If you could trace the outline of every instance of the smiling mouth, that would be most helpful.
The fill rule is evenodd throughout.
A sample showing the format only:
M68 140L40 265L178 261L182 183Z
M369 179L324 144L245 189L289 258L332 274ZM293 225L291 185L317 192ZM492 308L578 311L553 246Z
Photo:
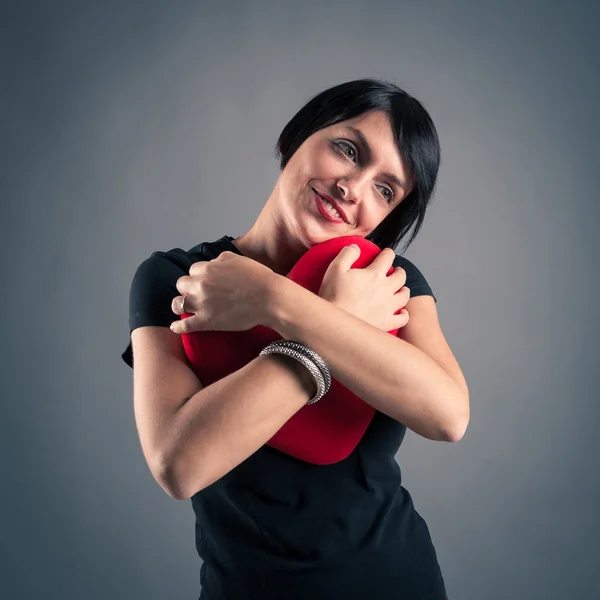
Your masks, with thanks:
M337 216L332 212L330 210L323 198L319 195L315 193L315 200L318 209L321 214L326 220L337 223L345 223L345 220L341 217Z
M328 197L323 196L313 189L317 206L322 215L331 221L341 223L347 223L347 220L343 214Z

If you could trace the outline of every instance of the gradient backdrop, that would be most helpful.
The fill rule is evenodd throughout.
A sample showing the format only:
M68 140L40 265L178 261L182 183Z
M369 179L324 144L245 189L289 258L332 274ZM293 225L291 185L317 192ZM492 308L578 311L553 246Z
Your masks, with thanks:
M128 291L135 269L150 253L248 231L279 175L272 148L283 125L313 95L331 85L366 75L391 79L424 102L438 127L444 152L438 190L420 235L405 254L422 270L437 295L441 324L471 387L472 417L466 436L458 444L434 443L409 432L397 456L405 482L432 534L451 600L554 600L598 598L600 516L598 308L598 197L599 9L596 2L539 1L311 2L2 2L0 23L2 233L4 325L2 396L2 570L0 596L9 599L196 599L200 590L191 503L172 500L153 479L140 449L132 409L132 372L119 358L128 341Z

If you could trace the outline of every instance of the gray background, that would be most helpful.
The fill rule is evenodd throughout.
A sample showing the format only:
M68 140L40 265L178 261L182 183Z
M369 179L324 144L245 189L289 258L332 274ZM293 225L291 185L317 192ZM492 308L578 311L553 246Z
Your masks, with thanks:
M283 125L311 96L332 85L363 76L390 78L423 101L438 127L444 152L438 190L421 233L405 255L421 268L437 296L442 326L469 383L473 413L468 431L459 444L434 443L409 432L397 456L417 509L429 524L451 600L599 598L599 504L597 264L598 180L598 9L595 2L519 1L242 3L104 2L2 3L1 35L2 233L4 323L1 448L3 452L1 596L13 599L197 599L201 562L194 549L194 517L190 503L174 501L154 482L141 452L132 410L132 372L119 358L128 341L128 290L136 266L153 252L244 233L253 224L279 173L271 150Z

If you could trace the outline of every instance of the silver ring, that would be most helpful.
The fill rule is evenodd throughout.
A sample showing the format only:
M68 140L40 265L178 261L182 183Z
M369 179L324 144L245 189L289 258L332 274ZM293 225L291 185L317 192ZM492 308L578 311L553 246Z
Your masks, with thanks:
M184 304L185 304L185 300L186 296L182 296L182 298L180 308L180 314L181 314L185 313Z

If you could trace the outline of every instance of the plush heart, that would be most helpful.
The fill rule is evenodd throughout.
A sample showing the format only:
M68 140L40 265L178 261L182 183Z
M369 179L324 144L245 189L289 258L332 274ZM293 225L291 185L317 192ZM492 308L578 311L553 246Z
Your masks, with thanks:
M332 377L331 388L316 404L305 406L292 416L266 444L302 461L320 465L330 464L343 460L353 451L365 432L373 417L375 409L366 403ZM257 326L247 331L198 331L182 335L185 352L199 379L206 386L238 370L257 357L262 349L273 341L283 339L275 330L262 326ZM353 263L352 268L365 268L382 251L375 244L358 236L344 236L331 239L311 247L298 261L286 277L317 295L328 266L344 247L353 243L361 248L360 257ZM190 313L184 313L181 318L194 316ZM386 275L395 271L392 265ZM388 332L393 335L398 334L396 329Z

